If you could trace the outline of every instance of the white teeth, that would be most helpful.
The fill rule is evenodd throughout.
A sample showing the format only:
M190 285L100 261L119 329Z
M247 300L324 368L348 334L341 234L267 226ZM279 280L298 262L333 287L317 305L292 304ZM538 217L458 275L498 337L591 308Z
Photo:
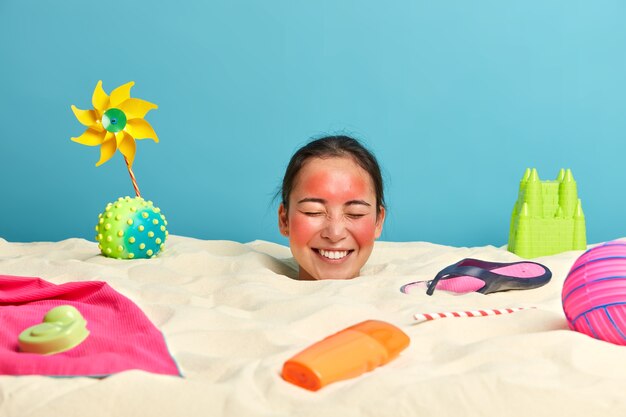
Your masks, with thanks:
M322 256L331 259L340 259L344 257L348 254L348 251L329 251L321 249L320 248L319 252Z

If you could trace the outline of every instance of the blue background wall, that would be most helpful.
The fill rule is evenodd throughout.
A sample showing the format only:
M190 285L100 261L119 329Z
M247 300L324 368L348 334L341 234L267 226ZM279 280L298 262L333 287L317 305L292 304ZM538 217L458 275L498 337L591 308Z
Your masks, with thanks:
M96 82L101 79L107 92L131 79L136 82L132 95L160 105L147 116L162 142L139 141L134 169L143 195L155 201L169 219L170 233L208 239L286 241L276 232L276 203L272 200L290 155L311 137L332 133L349 133L363 140L379 157L386 175L389 216L382 239L397 241L417 240L462 246L505 244L519 181L526 167L536 167L542 179L554 179L561 167L572 168L583 203L590 243L626 236L623 211L626 204L624 154L626 150L626 3L619 1L486 1L373 1L369 0L279 1L194 0L176 3L168 1L34 1L0 0L0 237L13 241L59 240L70 237L93 238L95 221L107 202L133 192L121 154L96 169L99 150L69 141L84 131L70 110L71 103L88 110Z

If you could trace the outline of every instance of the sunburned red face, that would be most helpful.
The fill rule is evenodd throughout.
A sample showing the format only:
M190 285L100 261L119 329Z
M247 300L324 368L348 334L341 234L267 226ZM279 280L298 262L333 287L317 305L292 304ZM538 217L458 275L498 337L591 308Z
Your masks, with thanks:
M289 237L291 251L300 268L299 279L349 279L357 276L371 254L375 239L381 235L384 218L384 207L377 216L375 193L372 180L368 173L350 158L315 158L306 162L296 177L290 197L288 211L281 205L279 212L279 225L282 233Z

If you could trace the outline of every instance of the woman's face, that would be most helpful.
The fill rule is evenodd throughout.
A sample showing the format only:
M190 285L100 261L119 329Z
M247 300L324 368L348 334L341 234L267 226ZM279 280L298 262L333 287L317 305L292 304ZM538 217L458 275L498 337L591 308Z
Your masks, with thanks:
M289 238L291 251L300 268L299 278L309 280L334 279L350 279L358 276L361 269L371 254L375 239L381 235L385 215L384 208L380 206L380 214L376 213L376 197L372 180L369 174L349 157L332 157L323 159L313 158L307 161L296 176L289 200L288 211L282 204L279 208L279 226L281 233Z

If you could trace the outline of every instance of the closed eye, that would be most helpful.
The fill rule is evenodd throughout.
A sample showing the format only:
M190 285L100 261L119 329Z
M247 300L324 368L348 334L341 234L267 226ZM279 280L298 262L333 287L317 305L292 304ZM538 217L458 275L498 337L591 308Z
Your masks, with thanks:
M325 214L322 212L316 212L304 211L302 213L308 216L320 216Z
M367 215L365 214L346 214L346 216L352 219L358 219L363 217Z

